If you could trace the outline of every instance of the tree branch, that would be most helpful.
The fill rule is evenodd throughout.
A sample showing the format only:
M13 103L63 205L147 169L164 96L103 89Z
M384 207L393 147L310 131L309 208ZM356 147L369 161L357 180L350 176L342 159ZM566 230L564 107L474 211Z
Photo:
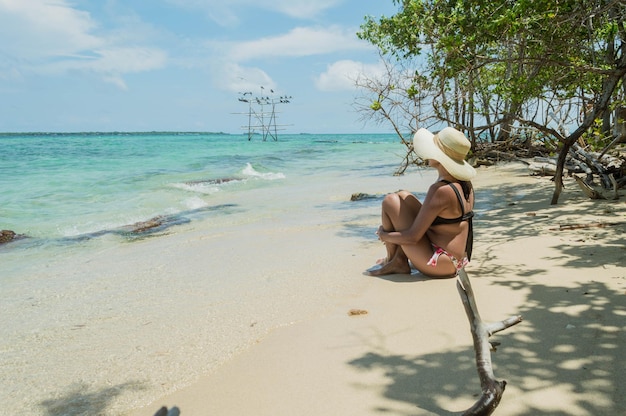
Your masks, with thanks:
M474 405L462 413L465 416L484 416L491 415L498 405L505 389L506 381L496 381L493 371L491 356L492 345L489 341L489 337L522 321L522 316L514 316L500 322L488 324L483 322L478 311L474 294L468 277L464 269L458 272L457 288L461 297L470 325L476 358L477 371L479 376L482 392L481 396Z

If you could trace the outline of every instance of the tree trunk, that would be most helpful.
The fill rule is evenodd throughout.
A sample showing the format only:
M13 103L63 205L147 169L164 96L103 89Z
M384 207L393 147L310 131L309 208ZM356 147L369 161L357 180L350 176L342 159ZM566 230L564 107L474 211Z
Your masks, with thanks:
M626 74L626 54L621 57L620 62L615 71L604 81L600 98L595 102L593 110L587 115L580 126L570 135L564 140L562 149L560 151L557 164L557 170L554 178L555 184L555 188L551 202L552 205L556 205L563 186L563 172L567 155L571 147L583 134L592 124L594 120L604 114L607 110L611 97L618 85L620 81Z
M554 178L555 187L551 201L551 205L555 205L558 204L558 199L562 191L563 185L563 172L566 159L570 147L564 142L564 146L559 155L557 161L556 172Z

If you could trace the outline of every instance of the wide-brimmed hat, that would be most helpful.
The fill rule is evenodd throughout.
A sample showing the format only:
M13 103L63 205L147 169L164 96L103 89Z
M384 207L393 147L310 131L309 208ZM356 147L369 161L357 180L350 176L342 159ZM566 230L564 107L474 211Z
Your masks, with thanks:
M451 127L447 127L435 134L432 133L426 129L420 128L415 134L413 140L413 146L416 153L423 160L432 159L437 161L455 178L459 180L471 180L476 174L475 169L464 160L472 145L463 133Z

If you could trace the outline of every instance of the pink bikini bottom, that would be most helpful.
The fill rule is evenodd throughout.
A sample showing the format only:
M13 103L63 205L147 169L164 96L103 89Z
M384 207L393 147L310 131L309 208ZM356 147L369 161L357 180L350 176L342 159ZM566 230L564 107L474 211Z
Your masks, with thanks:
M468 258L464 257L460 260L457 259L446 251L446 250L436 245L431 243L435 251L433 255L427 263L427 265L435 267L437 264L438 259L442 254L445 255L451 259L457 271L457 272L466 266L469 262Z

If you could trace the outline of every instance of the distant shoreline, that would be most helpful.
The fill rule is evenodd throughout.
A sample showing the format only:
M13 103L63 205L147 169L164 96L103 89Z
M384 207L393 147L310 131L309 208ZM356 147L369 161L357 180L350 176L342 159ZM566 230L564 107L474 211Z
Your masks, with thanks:
M175 131L146 131L142 132L120 131L101 132L97 131L92 132L86 131L88 132L1 132L0 136L37 136L48 135L53 136L57 135L62 136L91 135L240 135L238 134L234 134L222 132L204 132L182 131L183 132Z
M5 136L40 136L44 135L55 136L67 136L90 135L117 135L121 136L128 135L217 135L240 136L247 136L248 132L238 133L216 132L190 131L86 131L84 132L0 132L0 137ZM385 133L377 132L329 133L319 133L296 132L292 133L284 133L279 136L289 136L318 135L320 136L331 135L395 135L395 132L389 132ZM253 133L254 136L262 136L262 133Z

